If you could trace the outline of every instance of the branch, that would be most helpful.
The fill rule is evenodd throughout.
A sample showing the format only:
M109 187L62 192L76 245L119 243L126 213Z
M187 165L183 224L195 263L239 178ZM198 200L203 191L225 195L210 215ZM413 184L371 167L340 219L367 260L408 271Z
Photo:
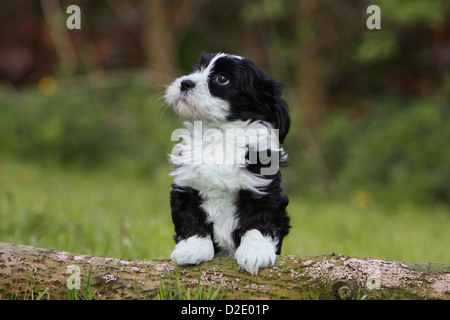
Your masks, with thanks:
M184 284L193 288L197 286L200 269L202 269L201 284L205 286L222 284L227 287L227 299L446 299L450 299L450 265L396 262L369 258L363 259L332 254L327 256L279 256L275 266L261 270L258 276L254 277L239 268L235 260L231 258L216 258L199 266L178 267L178 271ZM66 299L68 291L67 287L68 273L78 267L81 280L81 291L85 288L89 273L91 290L96 290L96 298L109 299L135 299L139 298L156 299L162 279L174 271L174 265L169 260L125 260L113 258L103 258L0 242L0 295L4 298L14 295L24 295L33 283L33 292L47 292L51 299Z

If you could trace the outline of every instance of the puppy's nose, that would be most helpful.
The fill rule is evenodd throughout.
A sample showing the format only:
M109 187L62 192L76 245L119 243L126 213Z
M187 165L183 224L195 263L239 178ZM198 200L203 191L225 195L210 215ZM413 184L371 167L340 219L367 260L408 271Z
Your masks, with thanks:
M183 80L182 82L181 80L180 89L181 91L185 91L190 89L194 87L195 87L196 83L194 81L190 80Z

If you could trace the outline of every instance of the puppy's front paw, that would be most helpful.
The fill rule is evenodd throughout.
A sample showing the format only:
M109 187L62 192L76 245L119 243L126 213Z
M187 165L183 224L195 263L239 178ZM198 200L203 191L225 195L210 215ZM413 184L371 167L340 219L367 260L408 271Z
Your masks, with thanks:
M242 237L240 246L235 253L235 257L239 265L248 272L253 275L257 275L258 271L263 268L273 265L276 260L276 242L270 237L264 237L261 232L255 229L253 229L246 232L244 236Z
M214 250L213 243L209 237L205 238L196 236L193 236L187 239L179 241L171 255L171 260L179 265L196 265L206 261L212 260L214 256Z

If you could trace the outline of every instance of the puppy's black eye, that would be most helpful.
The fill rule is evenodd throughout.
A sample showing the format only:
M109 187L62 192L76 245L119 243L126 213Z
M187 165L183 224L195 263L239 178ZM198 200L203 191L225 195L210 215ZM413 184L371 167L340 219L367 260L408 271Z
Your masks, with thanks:
M229 84L229 80L227 76L223 74L220 74L215 77L216 82L221 85L227 85Z

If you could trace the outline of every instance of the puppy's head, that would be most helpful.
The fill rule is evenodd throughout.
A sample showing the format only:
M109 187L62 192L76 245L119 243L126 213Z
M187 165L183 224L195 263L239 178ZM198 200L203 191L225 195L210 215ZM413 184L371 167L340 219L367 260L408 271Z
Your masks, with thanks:
M271 123L279 132L279 140L282 144L290 128L290 120L287 103L281 98L282 84L268 77L250 60L237 56L220 53L215 54L203 53L200 58L198 64L191 74L176 79L167 89L165 95L166 102L174 107L175 111L184 118L191 120L200 120L205 119L222 121L239 120L262 120Z

